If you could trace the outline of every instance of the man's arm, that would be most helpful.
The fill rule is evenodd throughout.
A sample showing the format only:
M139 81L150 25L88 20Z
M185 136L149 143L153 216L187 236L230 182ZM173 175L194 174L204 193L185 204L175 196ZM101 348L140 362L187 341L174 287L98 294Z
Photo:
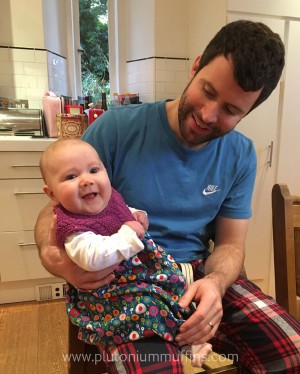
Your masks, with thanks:
M197 281L190 285L180 301L180 305L186 307L194 300L197 304L197 308L195 312L186 322L181 325L179 334L176 339L180 345L185 344L201 344L207 341L213 337L220 323L223 314L222 307L222 299L227 289L238 277L243 266L245 251L245 242L248 225L248 220L236 219L232 219L221 217L217 217L216 226L216 233L214 250L207 260L205 266L205 277ZM209 323L213 323L213 328L210 327Z
M35 227L35 241L37 245L42 264L46 269L48 271L55 276L63 278L74 286L87 289L92 289L99 288L109 283L114 279L114 275L110 274L116 266L115 265L104 270L93 272L88 272L82 269L71 260L64 249L61 249L56 246L55 234L56 218L53 214L53 204L49 203L39 214Z
M50 229L53 217L53 208L54 204L50 201L41 211L38 216L34 231L35 238L35 242L38 248L40 257L42 264L51 274L55 275L55 269L51 270L51 263L49 268L47 265L47 256L45 256L45 252L47 252L47 249Z
M239 276L243 267L245 255L245 243L249 220L233 219L218 217L216 223L216 230L215 245L212 253L206 261L205 269L206 279L211 279L219 290L221 297L223 297L226 291Z

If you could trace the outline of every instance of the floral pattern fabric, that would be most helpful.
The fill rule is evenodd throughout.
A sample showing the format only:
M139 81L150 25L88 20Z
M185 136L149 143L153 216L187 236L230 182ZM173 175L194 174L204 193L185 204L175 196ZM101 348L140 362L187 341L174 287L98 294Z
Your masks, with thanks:
M145 249L129 260L121 262L114 272L116 278L108 285L100 289L92 290L77 289L68 284L66 299L67 312L72 322L80 327L79 338L87 343L105 346L109 344L120 344L157 335L168 341L173 341L178 331L178 327L189 317L192 311L179 306L178 301L186 289L186 280L172 257L160 247L155 244L147 232L143 242Z

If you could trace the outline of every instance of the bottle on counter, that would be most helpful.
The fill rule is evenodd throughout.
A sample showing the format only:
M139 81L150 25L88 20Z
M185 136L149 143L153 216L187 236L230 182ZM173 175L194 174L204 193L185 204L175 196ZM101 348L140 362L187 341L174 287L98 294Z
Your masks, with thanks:
M113 93L113 98L111 102L111 106L114 107L119 107L120 105L119 97L117 92Z
M101 109L105 111L109 110L108 109L107 102L106 94L104 91L102 94L102 98Z
M131 103L129 95L129 93L126 93L125 95L124 104L122 105L130 105Z

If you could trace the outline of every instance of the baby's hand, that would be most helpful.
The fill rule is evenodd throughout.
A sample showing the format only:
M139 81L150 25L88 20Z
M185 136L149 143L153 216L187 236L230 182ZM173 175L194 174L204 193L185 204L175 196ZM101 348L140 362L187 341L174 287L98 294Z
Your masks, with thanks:
M136 221L128 221L124 223L126 224L125 225L129 226L132 230L136 232L136 236L137 235L139 239L143 239L144 238L145 230L141 223L140 223Z
M136 210L135 212L132 212L133 215L136 220L140 223L141 223L145 230L148 230L149 224L149 222L147 214L145 211Z

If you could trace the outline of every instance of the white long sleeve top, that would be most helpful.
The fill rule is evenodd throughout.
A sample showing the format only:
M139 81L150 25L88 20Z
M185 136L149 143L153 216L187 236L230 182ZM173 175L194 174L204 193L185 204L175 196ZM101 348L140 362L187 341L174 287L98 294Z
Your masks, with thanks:
M118 232L110 236L103 236L89 231L76 233L69 236L65 243L66 252L75 263L82 268L88 271L95 271L104 269L112 265L117 264L134 256L145 247L134 231L128 225L122 225Z

